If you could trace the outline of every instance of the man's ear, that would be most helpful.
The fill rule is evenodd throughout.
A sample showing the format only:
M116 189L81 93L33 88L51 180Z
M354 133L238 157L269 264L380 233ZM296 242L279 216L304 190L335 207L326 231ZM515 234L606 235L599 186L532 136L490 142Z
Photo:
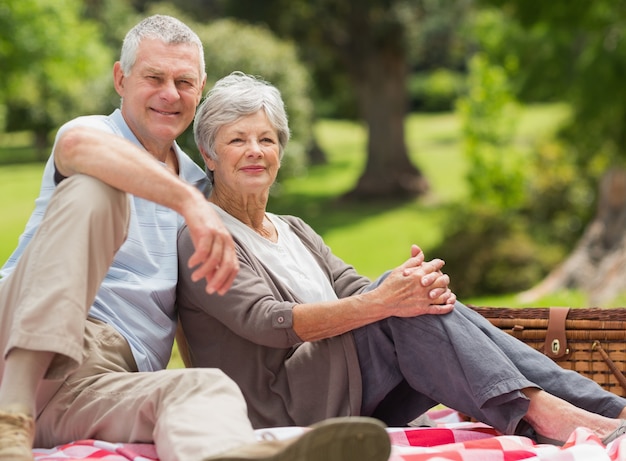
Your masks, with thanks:
M123 98L124 88L124 82L125 76L122 70L121 65L119 61L114 64L113 71L113 76L114 86L118 94Z
M202 100L203 94L207 79L207 75L205 74L200 86L198 101L197 100L196 107Z

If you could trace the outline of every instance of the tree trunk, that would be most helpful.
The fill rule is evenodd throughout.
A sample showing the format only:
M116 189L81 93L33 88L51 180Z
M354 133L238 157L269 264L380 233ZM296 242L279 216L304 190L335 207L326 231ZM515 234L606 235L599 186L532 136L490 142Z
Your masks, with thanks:
M587 294L589 305L598 306L611 301L626 290L626 170L614 169L605 174L600 185L597 215L586 230L577 246L564 263L550 274L537 286L519 295L519 299L525 303L533 302L542 297L562 289L579 289Z
M47 160L50 154L49 133L50 130L48 128L40 127L36 127L33 134L34 136L34 145L36 152L37 160L42 161L42 162Z
M328 161L325 151L321 147L317 141L317 139L314 134L306 152L308 159L310 165L327 165Z
M368 132L367 158L365 169L354 188L345 197L354 199L415 197L428 191L428 184L421 172L409 159L405 141L404 125L409 103L407 84L407 60L403 25L393 17L390 10L361 0L352 0L344 26L347 30L338 29L332 36L356 92L360 115L366 124Z
M428 191L428 183L419 169L411 163L406 146L404 124L407 113L408 99L406 87L406 64L403 56L383 50L376 50L366 57L360 66L363 71L353 76L359 102L360 111L368 129L367 159L365 168L354 189L345 195L349 198L365 199L372 198L402 198L418 196Z

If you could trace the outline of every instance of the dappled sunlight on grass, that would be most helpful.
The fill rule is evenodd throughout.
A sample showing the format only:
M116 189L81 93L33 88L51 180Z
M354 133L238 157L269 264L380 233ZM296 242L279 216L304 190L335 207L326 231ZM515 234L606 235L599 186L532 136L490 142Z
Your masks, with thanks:
M431 190L427 196L423 198L424 203L438 204L453 201L462 200L467 193L467 186L464 178L467 168L467 162L462 150L458 117L452 113L426 115L422 114L412 114L407 119L405 128L407 144L412 161L419 167L431 185Z
M443 214L435 209L426 209L411 203L394 208L383 213L366 218L356 219L340 228L330 228L324 232L325 241L337 255L356 268L361 273L371 278L375 278L388 269L398 266L410 257L410 246L414 243L422 247L428 259L432 259L436 255L428 254L428 249L439 243L440 235L440 224ZM346 240L349 235L349 245Z

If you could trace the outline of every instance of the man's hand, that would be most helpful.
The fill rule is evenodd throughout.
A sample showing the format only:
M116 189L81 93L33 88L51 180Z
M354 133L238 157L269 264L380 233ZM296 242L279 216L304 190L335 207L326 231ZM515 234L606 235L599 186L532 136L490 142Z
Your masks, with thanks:
M231 286L239 269L239 265L235 250L233 239L218 215L208 203L204 202L201 206L197 206L185 217L195 249L188 261L188 267L195 268L191 276L193 281L206 280L206 291L210 294L217 293L223 295Z

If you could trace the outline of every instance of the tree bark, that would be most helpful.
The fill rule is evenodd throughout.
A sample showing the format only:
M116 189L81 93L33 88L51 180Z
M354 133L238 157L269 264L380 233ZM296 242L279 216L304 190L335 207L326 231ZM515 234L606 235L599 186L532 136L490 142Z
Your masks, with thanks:
M386 198L402 198L418 196L425 193L430 188L421 171L410 161L405 141L404 125L409 103L407 84L407 59L404 32L402 24L393 20L389 11L370 6L366 7L353 0L350 15L345 17L347 29L333 34L342 60L355 89L361 118L365 121L368 132L367 158L365 169L354 188L344 196L353 199Z
M520 294L517 299L525 303L529 303L554 292L565 289L578 289L586 293L590 305L598 306L611 301L626 290L626 171L622 169L612 169L605 174L600 185L597 214L584 233L571 255L557 268L535 287Z
M317 141L317 139L314 134L310 143L307 147L307 154L308 160L310 165L324 165L328 163L328 160L325 151L321 147Z
M50 154L50 147L48 135L50 130L46 128L39 128L34 130L34 144L37 154L37 159L40 161L46 161Z
M404 124L407 113L408 99L406 87L406 64L404 57L384 50L377 50L365 58L361 64L364 72L355 75L354 81L362 117L365 121L368 131L367 158L365 168L353 190L345 196L349 198L365 199L372 198L402 198L419 196L427 192L429 185L421 171L410 161L406 145Z

